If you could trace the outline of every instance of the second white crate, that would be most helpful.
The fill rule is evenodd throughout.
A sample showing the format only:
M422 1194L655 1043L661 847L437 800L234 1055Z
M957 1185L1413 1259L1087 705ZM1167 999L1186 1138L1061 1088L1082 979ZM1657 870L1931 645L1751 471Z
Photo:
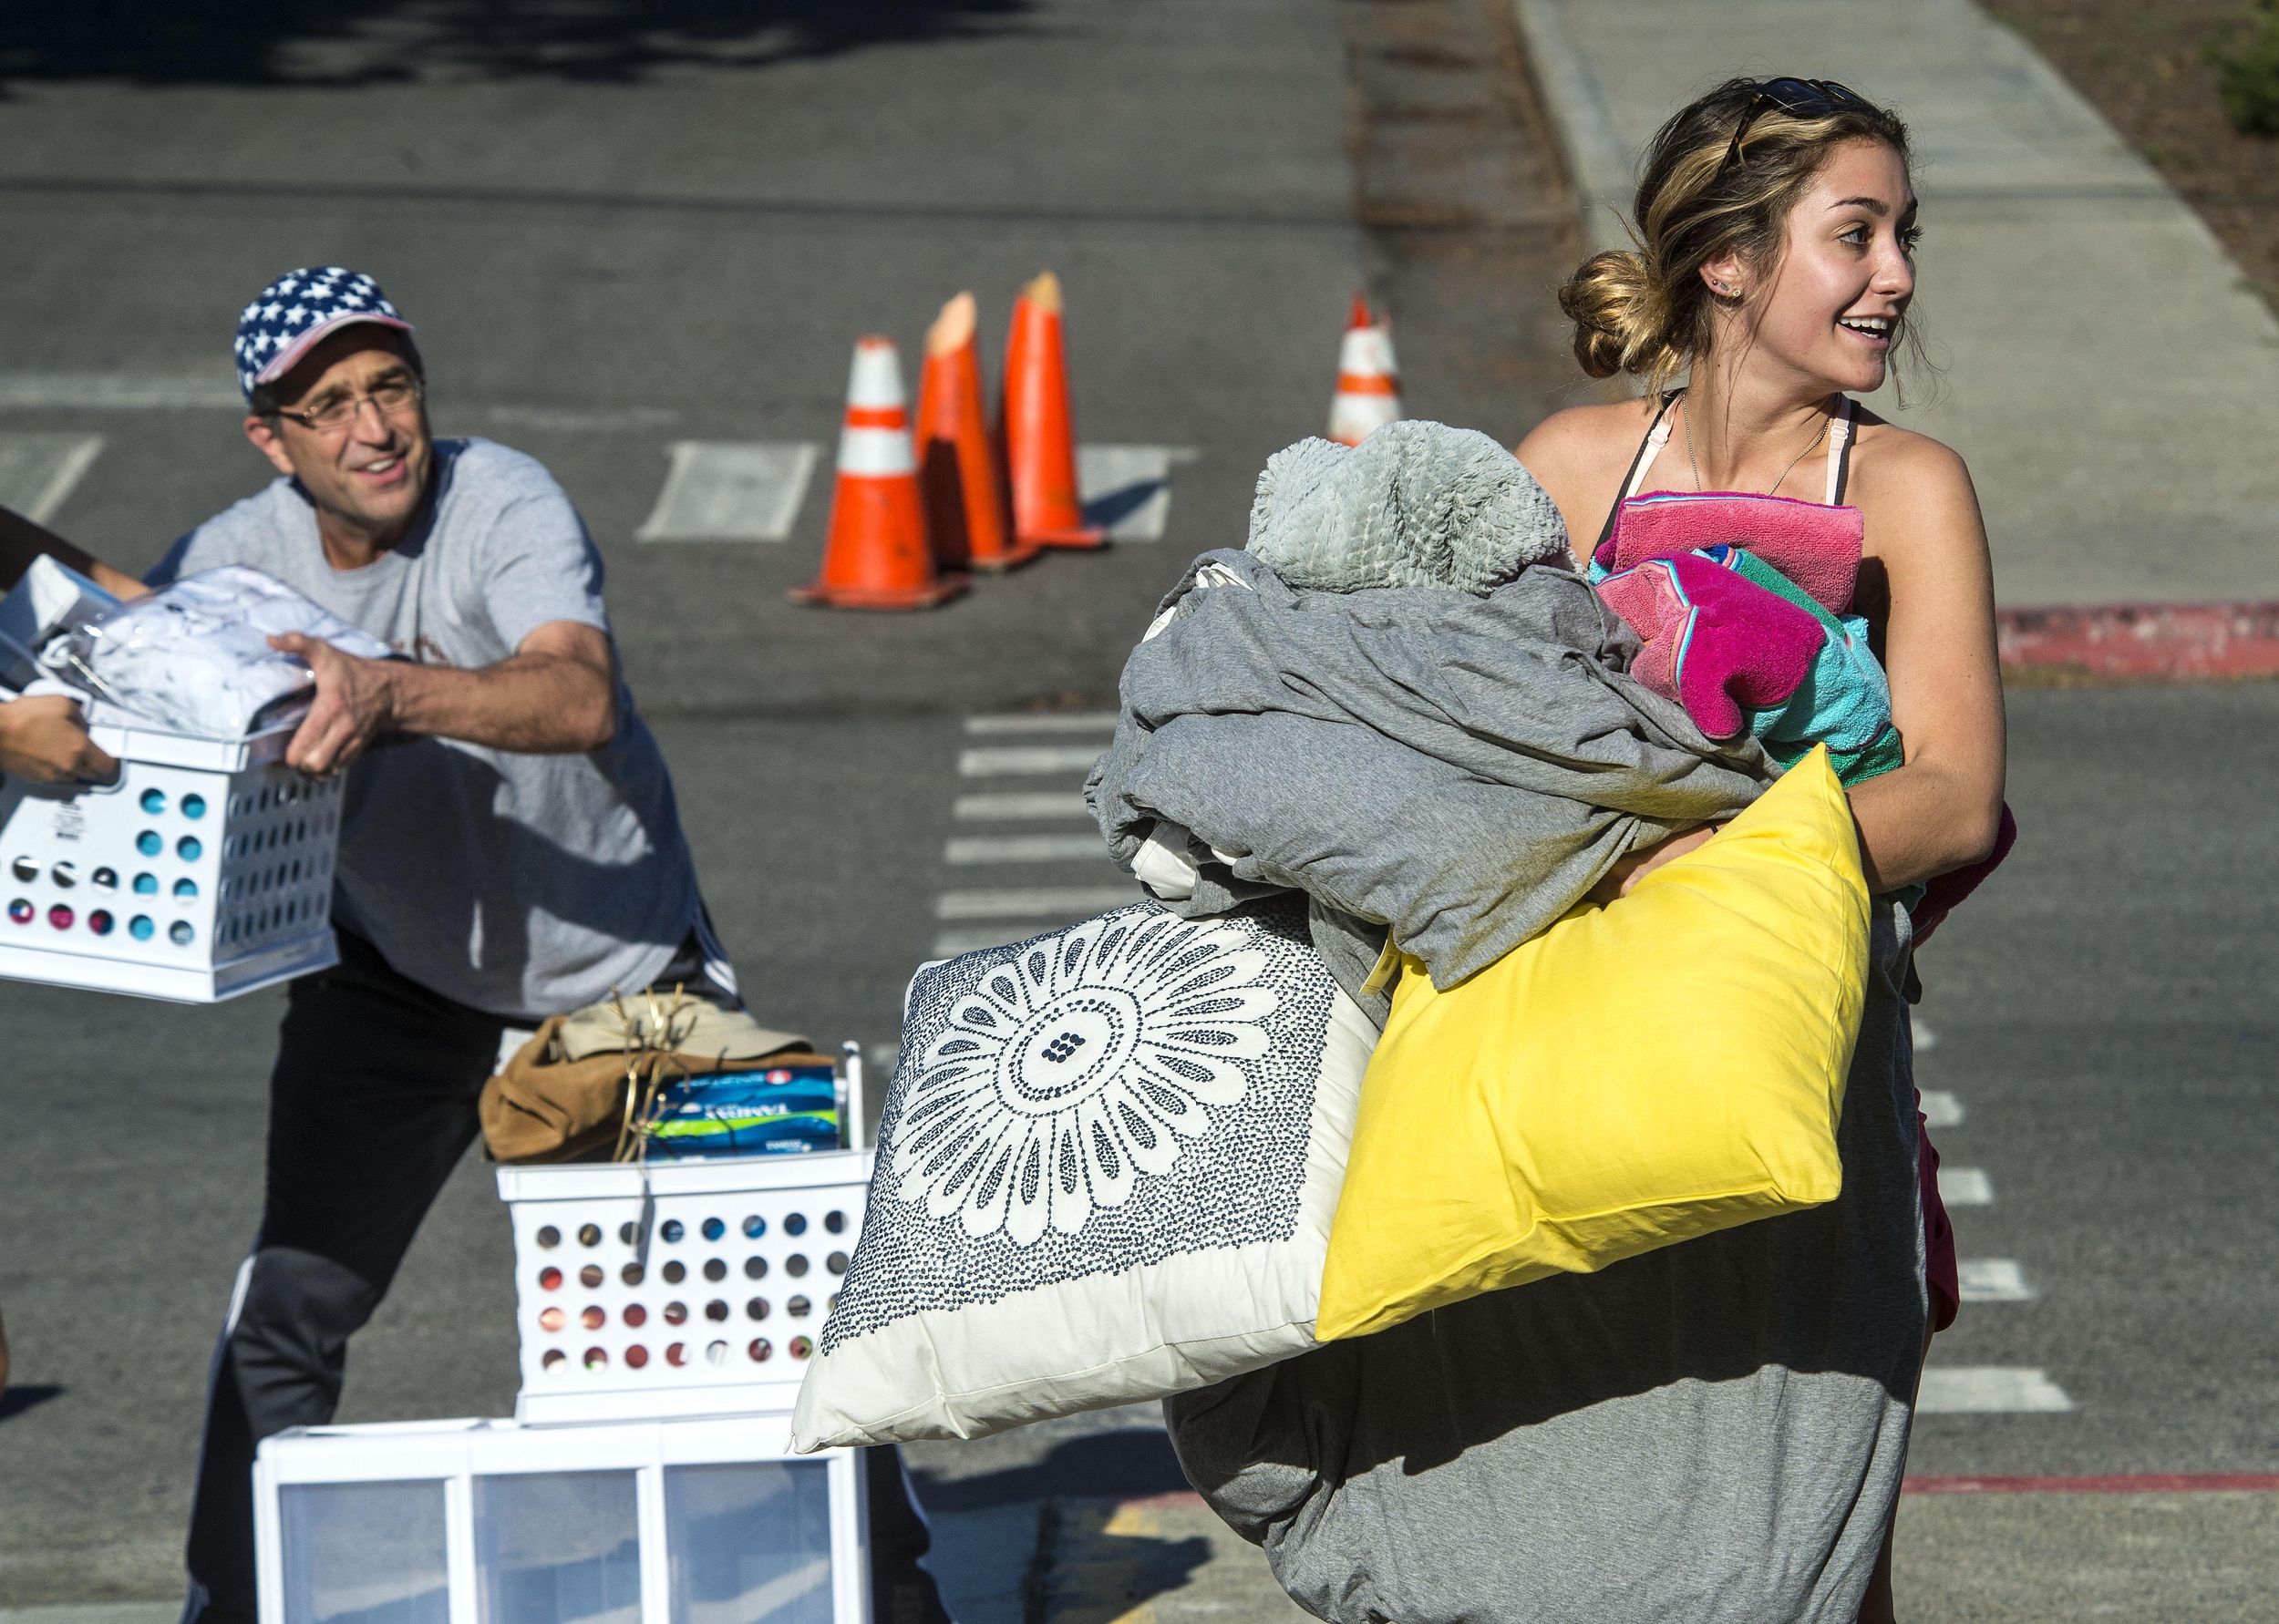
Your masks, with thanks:
M858 1150L651 1164L500 1167L497 1184L512 1214L521 1384L515 1414L527 1423L622 1417L789 1410L852 1253L864 1212L873 1153Z

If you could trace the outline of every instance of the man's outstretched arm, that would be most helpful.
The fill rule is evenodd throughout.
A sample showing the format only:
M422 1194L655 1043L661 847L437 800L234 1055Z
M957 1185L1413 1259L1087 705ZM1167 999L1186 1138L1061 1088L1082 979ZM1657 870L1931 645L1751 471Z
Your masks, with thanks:
M345 767L381 735L391 733L440 737L528 754L578 754L602 748L615 735L617 680L610 638L597 626L558 620L536 627L508 659L472 671L397 661L370 661L344 653L328 643L296 633L270 639L273 646L306 659L316 677L317 698L287 750L287 765L316 776Z

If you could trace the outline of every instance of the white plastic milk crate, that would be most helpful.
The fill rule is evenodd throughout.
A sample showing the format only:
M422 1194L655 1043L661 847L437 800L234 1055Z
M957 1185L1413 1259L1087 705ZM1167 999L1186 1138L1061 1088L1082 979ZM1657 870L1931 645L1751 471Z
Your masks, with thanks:
M864 1212L873 1153L848 1150L657 1163L500 1167L499 1190L512 1212L521 1382L516 1415L528 1423L620 1416L789 1411L853 1249ZM851 1089L847 1121L861 1121L860 1086Z
M866 1516L857 1455L844 1450L790 1459L788 1415L532 1427L504 1421L455 1421L290 1430L261 1444L253 1475L261 1624L869 1624Z
M327 966L338 960L329 917L339 821L340 780L315 781L282 765L290 727L223 742L151 730L98 725L90 730L94 742L122 764L117 783L65 795L10 779L0 789L1 977L194 1002L216 1002Z

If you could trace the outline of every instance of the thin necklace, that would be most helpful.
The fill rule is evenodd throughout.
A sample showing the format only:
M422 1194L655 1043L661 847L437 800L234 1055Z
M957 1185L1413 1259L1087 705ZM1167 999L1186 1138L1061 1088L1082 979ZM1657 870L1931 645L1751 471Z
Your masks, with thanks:
M1776 492L1797 465L1825 440L1832 416L1831 413L1823 418L1819 433L1792 458L1765 494L1769 496ZM1685 410L1685 402L1681 399L1679 409L1685 424L1687 453L1697 492L1707 489L1699 469L1690 429L1690 413Z

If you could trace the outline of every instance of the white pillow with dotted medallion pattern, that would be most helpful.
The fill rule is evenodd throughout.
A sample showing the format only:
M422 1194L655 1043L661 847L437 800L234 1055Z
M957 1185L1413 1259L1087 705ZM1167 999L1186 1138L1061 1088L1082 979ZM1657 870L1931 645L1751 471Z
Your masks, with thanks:
M1310 1350L1326 1244L1375 1028L1329 975L1307 941L1303 902L1293 898L1218 918L1185 921L1144 902L1036 939L928 965L911 984L902 1060L886 1099L863 1232L799 1393L793 1434L799 1449L987 1434L1022 1424L1187 1392Z

